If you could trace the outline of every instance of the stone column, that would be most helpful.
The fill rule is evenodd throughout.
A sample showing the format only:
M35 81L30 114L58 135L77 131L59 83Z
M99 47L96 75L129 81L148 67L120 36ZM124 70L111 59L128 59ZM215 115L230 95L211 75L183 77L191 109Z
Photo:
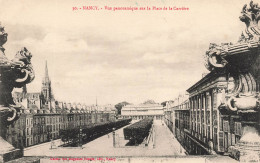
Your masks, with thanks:
M207 131L208 138L209 142L208 140L209 143L210 149L212 151L214 151L213 146L213 140L212 142L213 136L213 128L212 113L213 113L212 110L213 109L212 106L212 94L210 92L206 92L207 106L207 112L209 113L209 117L207 117L207 121L209 121L209 123L208 125L207 123L207 128L209 124L210 127L209 126L209 131ZM209 132L209 136L208 134Z
M203 123L204 127L204 135L202 136L206 136L207 134L207 120L206 115L207 113L206 102L207 99L204 92L203 97L203 104L204 118L204 125Z
M198 112L197 114L198 108L198 100L197 96L194 97L195 103L195 108L194 106L195 114L195 132L196 130L195 135L197 139L197 137L198 133L197 135L198 131L198 120L197 116Z
M190 108L189 106L190 110L190 119L189 120L190 124L189 128L191 128L188 130L192 131L193 125L192 127L193 121L193 102L192 98L189 99L190 103Z

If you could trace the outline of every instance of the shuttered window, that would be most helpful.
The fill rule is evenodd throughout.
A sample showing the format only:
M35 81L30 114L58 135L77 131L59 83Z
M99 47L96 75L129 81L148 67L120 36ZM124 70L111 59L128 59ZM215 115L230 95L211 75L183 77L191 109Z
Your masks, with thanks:
M229 122L228 121L224 121L223 124L223 131L225 132L229 132Z
M235 135L242 135L242 127L241 122L235 122Z
M219 134L219 150L220 152L224 152L224 135L223 131L220 131Z

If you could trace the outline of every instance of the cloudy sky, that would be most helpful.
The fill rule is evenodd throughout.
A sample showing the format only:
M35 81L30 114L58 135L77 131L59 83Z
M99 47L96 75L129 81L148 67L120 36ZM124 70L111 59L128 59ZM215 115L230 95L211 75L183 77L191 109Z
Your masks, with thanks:
M99 104L115 104L122 101L127 101L133 103L140 103L150 98L158 102L173 99L201 79L202 73L207 72L204 66L203 56L208 48L210 42L220 43L225 42L236 42L245 26L238 18L244 4L250 2L239 0L230 1L222 0L217 1L209 0L47 0L43 1L37 0L29 0L9 1L1 0L0 20L8 33L8 41L5 45L7 58L12 59L16 52L23 46L27 47L33 54L32 62L36 73L36 78L28 87L28 92L40 92L41 84L44 73L45 60L48 60L49 75L51 79L55 98L60 101L73 102L83 102L87 104L94 104L97 95ZM188 7L190 11L107 11L103 10L95 11L72 11L72 7L90 6L95 4L101 8L105 6L115 7L167 6Z

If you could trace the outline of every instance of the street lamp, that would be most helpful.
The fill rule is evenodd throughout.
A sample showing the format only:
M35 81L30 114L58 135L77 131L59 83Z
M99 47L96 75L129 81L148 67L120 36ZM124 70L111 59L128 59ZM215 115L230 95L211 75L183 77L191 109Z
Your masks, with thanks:
M113 147L117 146L116 145L115 140L115 128L113 128Z
M82 149L82 128L80 127L79 140L80 146Z

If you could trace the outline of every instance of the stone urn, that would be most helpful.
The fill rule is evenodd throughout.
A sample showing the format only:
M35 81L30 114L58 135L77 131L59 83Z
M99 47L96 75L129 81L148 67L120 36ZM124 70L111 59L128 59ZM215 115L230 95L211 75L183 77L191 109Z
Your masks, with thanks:
M230 97L228 101L227 100L227 105L229 109L233 111L242 110L254 110L257 106L258 99L254 96L243 96L239 97Z

